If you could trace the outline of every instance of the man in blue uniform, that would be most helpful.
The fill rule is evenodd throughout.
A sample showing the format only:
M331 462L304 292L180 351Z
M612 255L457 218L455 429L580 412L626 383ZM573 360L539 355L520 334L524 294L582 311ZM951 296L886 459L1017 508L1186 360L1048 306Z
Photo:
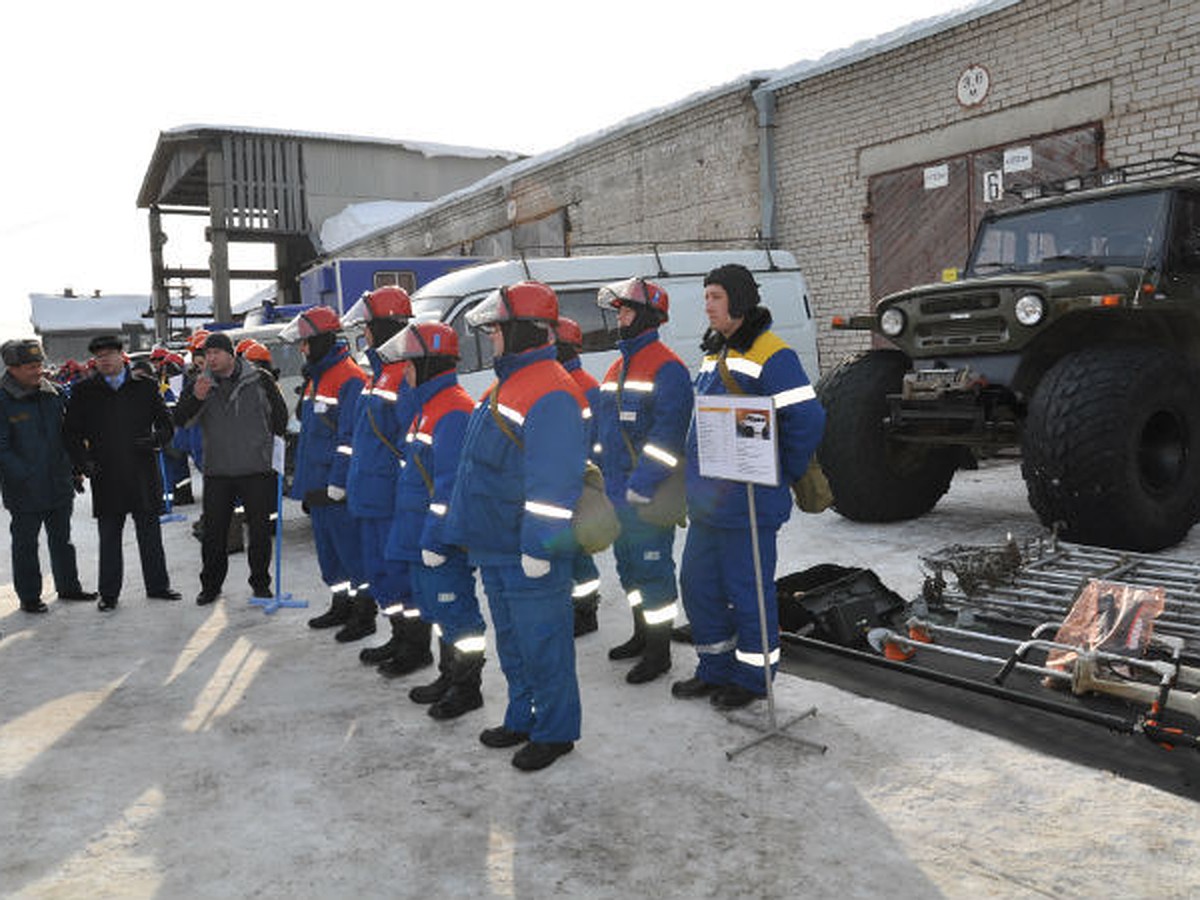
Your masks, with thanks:
M572 514L583 488L587 402L576 383L556 360L550 333L558 319L558 299L551 288L538 282L523 282L494 291L467 314L467 324L491 336L497 378L470 419L445 527L444 542L467 547L470 561L479 566L492 617L501 667L508 683L508 704L503 724L483 731L479 739L488 747L522 746L511 759L514 766L527 771L542 769L572 749L580 735L581 709L575 663L571 593L572 562L578 547L571 530Z
M7 370L0 382L0 492L10 515L10 525L13 579L21 610L31 613L46 613L49 607L41 600L42 574L39 563L38 534L45 527L53 577L59 600L95 600L97 595L83 590L79 581L76 555L70 532L74 495L81 487L62 439L62 426L66 401L63 393L43 376L44 358L40 344L31 338L6 341L0 351Z
M762 646L746 484L699 475L697 440L694 427L687 437L687 501L689 525L682 561L680 587L699 661L695 676L672 686L673 696L687 698L711 695L712 704L723 709L739 708L765 695L768 666L773 676L779 657L777 606L770 595L765 605L768 646ZM705 309L711 325L702 345L706 353L695 381L696 395L746 394L773 398L777 424L780 482L776 487L753 485L762 580L768 588L774 583L777 530L790 516L792 501L789 486L803 475L823 432L824 412L795 351L770 331L771 313L760 305L760 293L751 273L742 265L728 264L714 269L705 278Z

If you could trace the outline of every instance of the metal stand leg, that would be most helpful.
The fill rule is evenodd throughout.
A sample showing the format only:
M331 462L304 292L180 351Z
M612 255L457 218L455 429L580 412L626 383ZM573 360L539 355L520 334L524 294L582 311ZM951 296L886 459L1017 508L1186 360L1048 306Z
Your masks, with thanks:
M761 643L764 656L764 675L768 712L767 723L748 721L743 717L728 716L727 720L761 730L763 734L736 748L726 752L727 759L731 760L737 755L774 737L785 738L807 749L823 753L827 751L828 746L798 738L785 730L797 722L815 715L818 709L814 706L780 726L777 722L774 697L765 609L765 605L753 483L746 484L758 607Z
M277 497L275 531L274 577L275 593L272 598L251 598L247 605L263 607L264 614L272 615L281 608L307 608L309 604L307 600L295 600L290 593L282 592L281 584L282 524L282 496L283 476L280 471L277 475Z
M173 512L173 485L168 485L164 458L161 450L157 453L163 488L165 511L158 517L161 524L187 520L187 515Z

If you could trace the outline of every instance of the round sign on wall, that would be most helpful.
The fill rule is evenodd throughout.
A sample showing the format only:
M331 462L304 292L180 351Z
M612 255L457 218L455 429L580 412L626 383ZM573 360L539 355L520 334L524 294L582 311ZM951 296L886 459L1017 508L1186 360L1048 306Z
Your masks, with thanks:
M974 64L967 67L960 75L957 82L957 99L960 104L967 107L979 105L986 98L990 85L990 77L988 71L981 65Z

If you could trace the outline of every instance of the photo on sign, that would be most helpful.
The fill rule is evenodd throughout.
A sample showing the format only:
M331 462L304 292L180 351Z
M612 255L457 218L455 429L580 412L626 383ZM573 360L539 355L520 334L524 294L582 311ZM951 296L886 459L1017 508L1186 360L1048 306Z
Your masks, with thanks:
M755 438L763 440L770 440L770 411L764 410L740 410L736 417L736 432L739 437L746 438Z

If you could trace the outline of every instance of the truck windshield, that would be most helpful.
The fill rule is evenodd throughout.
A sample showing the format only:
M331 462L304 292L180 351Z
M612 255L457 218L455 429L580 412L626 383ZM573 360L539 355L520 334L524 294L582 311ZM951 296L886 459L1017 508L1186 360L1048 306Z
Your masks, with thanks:
M1116 265L1142 267L1152 266L1158 261L1169 192L1160 191L1113 196L1074 204L1016 212L983 222L966 272L968 276L993 275L999 272L1022 272Z

